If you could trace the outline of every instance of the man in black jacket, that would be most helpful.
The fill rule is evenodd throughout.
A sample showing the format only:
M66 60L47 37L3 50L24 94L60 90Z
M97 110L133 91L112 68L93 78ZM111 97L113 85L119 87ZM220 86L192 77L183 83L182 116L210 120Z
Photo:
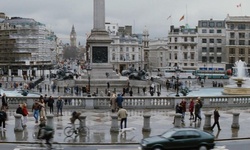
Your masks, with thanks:
M5 124L6 118L7 120L7 115L4 108L3 107L0 111L0 131L2 127L2 123L3 125L3 131L6 131Z
M212 127L211 126L212 131L215 126L217 123L218 130L221 130L219 122L219 118L220 116L218 110L218 106L216 109L215 107L214 114L214 123Z

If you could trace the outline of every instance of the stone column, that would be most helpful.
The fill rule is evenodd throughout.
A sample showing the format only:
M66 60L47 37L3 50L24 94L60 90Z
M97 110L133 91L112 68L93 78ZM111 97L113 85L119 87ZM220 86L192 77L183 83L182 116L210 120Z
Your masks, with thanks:
M205 122L203 128L205 130L211 130L211 118L212 114L210 113L206 113L204 114L205 116Z
M22 132L23 130L21 117L23 116L20 114L16 114L14 115L15 119L15 126L14 131L17 132Z
M239 117L240 113L233 113L233 121L231 127L231 128L235 129L239 129L240 125L239 124Z
M53 114L49 114L45 117L47 117L47 126L52 127L50 128L54 128L54 115Z
M150 119L151 115L149 114L145 114L143 115L144 121L144 122L142 130L144 132L150 132L151 131L150 124Z
M80 128L83 127L87 126L86 125L86 116L85 115L81 115L80 117L79 115L79 119L82 120L80 122L80 126L79 124Z
M94 30L105 30L105 0L94 0Z
M112 120L111 125L110 132L118 132L119 131L118 120L118 116L116 115L111 115Z
M175 114L174 123L174 127L181 127L181 119L182 115L180 114Z

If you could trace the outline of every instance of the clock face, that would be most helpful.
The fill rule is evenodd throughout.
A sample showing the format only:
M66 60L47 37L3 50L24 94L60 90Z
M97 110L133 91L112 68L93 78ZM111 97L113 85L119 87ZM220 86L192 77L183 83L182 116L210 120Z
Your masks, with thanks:
M108 47L92 47L92 62L95 63L108 63Z

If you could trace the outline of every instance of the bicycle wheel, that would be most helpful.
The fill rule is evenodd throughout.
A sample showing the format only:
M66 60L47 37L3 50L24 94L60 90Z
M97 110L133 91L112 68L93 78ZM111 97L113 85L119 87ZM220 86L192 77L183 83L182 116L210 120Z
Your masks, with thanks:
M74 131L74 129L70 126L69 126L65 128L64 131L65 136L69 137L73 135Z

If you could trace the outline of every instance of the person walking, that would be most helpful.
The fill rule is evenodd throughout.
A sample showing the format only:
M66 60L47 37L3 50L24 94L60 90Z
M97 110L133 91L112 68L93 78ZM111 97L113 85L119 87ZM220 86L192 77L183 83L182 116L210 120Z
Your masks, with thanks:
M200 104L198 100L196 100L195 109L195 118L193 122L196 122L197 118L201 119L200 120L201 122L202 119L199 114L200 112Z
M0 132L2 128L4 132L5 130L6 132L6 126L5 122L7 119L6 109L2 108L1 107L0 114Z
M118 107L118 108L122 108L122 106L123 98L121 94L118 94L118 98L117 96L116 100Z
M42 100L41 98L40 103L38 103L40 106L40 120L46 120L46 116L45 107L45 103L43 98Z
M56 101L57 111L57 116L59 116L59 111L62 117L63 115L62 114L63 102L60 96L59 95L57 102Z
M121 118L120 125L120 129L123 129L123 122L124 124L124 128L127 128L127 117L128 115L127 110L122 107L121 106L117 114L118 118Z
M183 123L185 119L186 105L186 101L187 100L183 99L180 104L182 109L182 121Z
M51 95L48 100L48 105L50 112L50 114L53 114L54 113L53 109L54 105L54 99Z
M220 115L218 111L218 106L216 109L215 107L214 114L214 123L212 127L211 128L212 131L216 124L218 128L218 130L221 130L219 122L219 119Z
M39 115L40 110L40 106L38 100L35 100L34 105L33 103L32 109L33 115L35 119L35 123L38 123L38 119L40 114Z
M190 100L189 106L190 118L189 120L193 120L194 118L194 113L193 115L194 107L194 101L192 97Z
M4 93L3 92L2 101L2 108L6 110L7 108L8 110L7 97L5 93Z
M26 103L23 103L22 108L23 122L23 127L24 127L28 126L26 124L28 120L27 116L28 118L28 112Z
M111 107L111 111L114 112L115 112L117 108L116 95L117 94L113 93L110 99Z
M178 103L177 103L175 107L175 110L176 114L182 114L182 110L183 110L181 105ZM175 115L174 118L173 124L175 124Z

